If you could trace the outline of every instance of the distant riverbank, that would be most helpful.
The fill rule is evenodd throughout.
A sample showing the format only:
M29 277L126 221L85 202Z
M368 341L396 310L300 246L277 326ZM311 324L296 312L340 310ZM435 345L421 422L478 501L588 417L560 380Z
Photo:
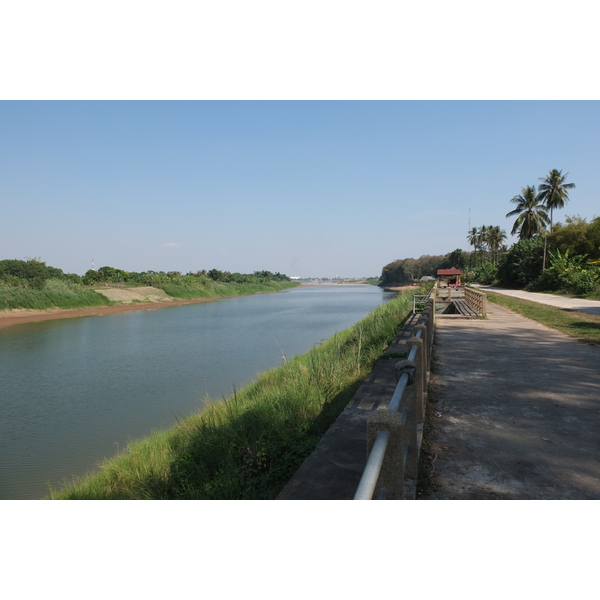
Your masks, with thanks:
M125 313L135 311L146 311L169 307L206 302L225 298L240 297L239 296L279 292L283 288L267 289L249 294L236 294L190 299L176 299L164 294L160 299L146 302L134 301L126 298L124 288L115 288L123 298L121 302L110 305L97 306L84 308L67 309L55 308L45 310L17 309L5 311L0 311L0 329L21 324L46 321L51 320L103 316ZM96 290L101 293L109 291L113 288L108 288L103 290ZM135 295L136 288L132 288L132 295ZM296 287L295 283L286 287Z

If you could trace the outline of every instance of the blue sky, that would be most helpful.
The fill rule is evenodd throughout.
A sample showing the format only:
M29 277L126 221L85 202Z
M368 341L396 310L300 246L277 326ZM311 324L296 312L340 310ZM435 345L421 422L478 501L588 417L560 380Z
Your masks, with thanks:
M384 265L396 259L469 248L465 237L470 226L499 225L510 232L512 221L504 217L513 207L509 199L553 168L562 169L576 185L567 208L555 215L555 221L575 213L588 218L600 215L597 175L600 163L600 103L594 101L5 101L0 102L0 193L3 215L0 242L0 258L37 257L68 272L85 273L94 257L96 268L107 265L133 271L217 269L244 272L266 269L294 276L360 277L378 275Z

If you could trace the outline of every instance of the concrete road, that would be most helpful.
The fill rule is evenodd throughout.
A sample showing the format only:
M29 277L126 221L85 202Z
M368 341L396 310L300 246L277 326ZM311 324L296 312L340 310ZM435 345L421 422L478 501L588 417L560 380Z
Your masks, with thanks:
M600 315L600 301L573 298L550 294L542 293L536 293L489 286L477 285L472 286L483 291L487 291L523 299L560 308L585 312L596 315Z
M436 363L432 381L432 395L437 398L433 445L433 480L438 489L424 499L600 499L600 347L587 345L489 302L487 320L464 320L438 319L434 355Z

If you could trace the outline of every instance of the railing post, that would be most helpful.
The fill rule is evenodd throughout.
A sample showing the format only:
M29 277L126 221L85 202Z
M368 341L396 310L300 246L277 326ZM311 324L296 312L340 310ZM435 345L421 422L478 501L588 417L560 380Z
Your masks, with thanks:
M404 471L403 450L404 442L403 438L402 415L398 412L386 410L379 410L370 414L367 423L367 456L369 456L377 435L381 431L389 432L390 438L383 461L378 481L375 487L374 498L378 495L380 490L386 489L388 499L404 499Z
M413 336L417 336L417 332L421 331L421 338L424 342L423 347L423 364L425 372L428 370L429 360L429 347L428 329L426 325L420 325L415 326L413 330Z
M419 421L418 408L423 403L418 401L421 397L417 385L413 385L405 389L405 398L401 412L403 420L403 446L408 445L404 470L404 477L412 479L416 479L418 474L418 435L417 428ZM417 369L417 378L418 376L418 367Z
M433 340L433 320L431 316L430 308L428 306L424 311L421 317L419 324L426 326L425 338L424 338L426 342L428 355L431 351L432 344Z
M415 359L416 369L415 384L411 387L415 389L415 405L416 419L418 423L424 422L424 394L425 390L427 373L426 364L424 361L424 354L425 342L423 338L412 337L407 340L406 345L410 352L413 346L417 346L417 350Z

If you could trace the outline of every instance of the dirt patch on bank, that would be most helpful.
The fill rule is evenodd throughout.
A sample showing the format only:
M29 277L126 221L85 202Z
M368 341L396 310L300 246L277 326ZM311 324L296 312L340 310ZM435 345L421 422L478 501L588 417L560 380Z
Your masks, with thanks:
M108 287L99 287L93 290L114 302L131 303L136 302L170 302L174 299L169 296L163 290L148 286L143 287L128 288Z

